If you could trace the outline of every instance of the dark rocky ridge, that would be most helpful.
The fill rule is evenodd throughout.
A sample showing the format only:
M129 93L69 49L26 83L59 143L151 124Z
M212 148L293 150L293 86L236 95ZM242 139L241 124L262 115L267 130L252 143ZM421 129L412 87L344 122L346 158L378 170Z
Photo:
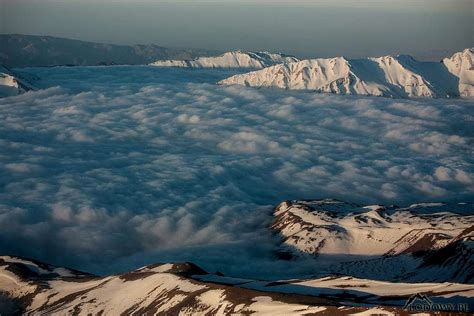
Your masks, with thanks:
M118 45L89 42L49 36L37 36L12 34L4 35L0 34L0 64L4 64L10 67L24 67L63 66L87 66L121 64L146 64L161 59L191 59L200 56L213 55L217 53L202 49L182 48L168 48L159 46L154 44L142 45Z

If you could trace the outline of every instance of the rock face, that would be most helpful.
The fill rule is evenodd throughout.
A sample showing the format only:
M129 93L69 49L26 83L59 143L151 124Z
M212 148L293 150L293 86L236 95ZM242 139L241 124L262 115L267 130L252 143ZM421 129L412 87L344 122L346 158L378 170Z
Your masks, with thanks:
M234 51L230 52L227 52L222 55L214 57L201 57L191 60L159 60L150 64L151 66L170 67L202 68L263 68L278 64L298 61L299 60L295 57L279 54L274 54L266 52L249 52Z
M295 315L345 315L363 312L369 314L378 313L403 315L402 307L410 296L416 293L425 293L439 301L449 301L453 295L462 300L468 300L474 296L474 286L470 285L448 283L440 284L425 284L393 283L359 279L351 277L330 277L314 279L280 281L274 282L232 278L210 274L190 263L170 264L153 264L124 274L102 277L96 276L17 257L3 256L0 260L0 313L34 315L174 315L228 315L232 314ZM391 306L385 306L388 300Z
M17 95L33 89L35 88L32 85L24 79L21 78L10 69L6 66L0 65L0 97L4 97Z
M448 281L467 283L474 281L474 272L472 267L474 263L473 243L474 237L474 215L466 215L473 212L474 204L454 204L432 203L417 204L404 208L393 206L373 205L365 206L330 199L306 201L284 201L274 211L275 221L271 227L282 235L281 251L290 252L298 256L303 254L330 257L345 256L351 258L358 258L358 262L342 263L339 268L334 268L333 272L350 274L365 277L364 271L387 265L396 262L407 267L396 276L392 275L389 279L399 279L433 281ZM387 277L373 273L371 277L383 279ZM427 271L437 270L438 274Z
M421 62L405 55L360 59L349 59L342 57L326 59L313 59L277 65L261 70L233 76L218 82L223 85L243 85L253 87L272 87L296 90L308 90L325 93L331 93L345 95L366 95L390 97L437 97L442 98L463 96L467 97L473 96L474 70L472 66L473 49L466 49L462 53L458 53L440 63L432 62Z

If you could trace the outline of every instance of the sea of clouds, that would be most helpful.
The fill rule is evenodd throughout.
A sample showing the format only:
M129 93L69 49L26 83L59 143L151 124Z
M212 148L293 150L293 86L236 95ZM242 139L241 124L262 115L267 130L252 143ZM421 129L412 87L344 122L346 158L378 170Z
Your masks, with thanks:
M474 201L473 138L474 102L464 100L413 100L329 95L281 90L218 86L214 83L237 72L230 70L198 70L124 66L120 67L24 68L23 73L42 78L34 84L44 89L0 100L0 253L21 255L99 273L122 271L148 263L186 260L195 262L212 271L218 270L236 276L272 276L290 271L309 272L310 266L275 261L273 251L278 239L269 232L272 207L286 199L336 198L351 202L406 205L422 201Z

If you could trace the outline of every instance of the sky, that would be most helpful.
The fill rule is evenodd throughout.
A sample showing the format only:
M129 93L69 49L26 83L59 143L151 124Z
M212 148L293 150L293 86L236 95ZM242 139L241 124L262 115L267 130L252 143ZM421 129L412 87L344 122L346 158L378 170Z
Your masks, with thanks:
M474 1L470 0L335 0L308 1L265 0L257 1L244 0L170 1L154 0L142 1L120 0L90 1L66 0L0 0L0 33L12 33L56 36L84 40L120 44L153 43L165 46L202 48L221 51L237 49L250 50L264 50L287 53L303 57L324 57L340 55L359 57L403 53L412 54L418 57L439 57L474 45L473 31Z

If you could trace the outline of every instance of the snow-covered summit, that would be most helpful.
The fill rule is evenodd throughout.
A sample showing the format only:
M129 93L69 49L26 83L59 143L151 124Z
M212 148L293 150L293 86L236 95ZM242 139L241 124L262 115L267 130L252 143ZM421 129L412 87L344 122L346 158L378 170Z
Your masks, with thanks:
M295 57L275 53L263 52L253 52L231 51L215 57L201 57L191 60L159 60L150 64L154 66L169 67L209 68L257 68L255 69L263 68L282 63L295 62L299 60Z
M312 59L296 62L276 65L264 69L243 74L239 74L223 80L218 84L229 85L235 84L256 87L274 87L286 89L305 90L338 94L367 95L391 97L446 97L469 96L473 95L474 70L472 68L472 49L468 49L440 63L434 62L422 62L406 55L376 57L378 58L352 59L338 57L326 59Z
M452 56L448 58L443 59L443 63L450 72L454 75L459 78L459 92L461 96L474 96L474 48L468 48L461 52L457 52Z

